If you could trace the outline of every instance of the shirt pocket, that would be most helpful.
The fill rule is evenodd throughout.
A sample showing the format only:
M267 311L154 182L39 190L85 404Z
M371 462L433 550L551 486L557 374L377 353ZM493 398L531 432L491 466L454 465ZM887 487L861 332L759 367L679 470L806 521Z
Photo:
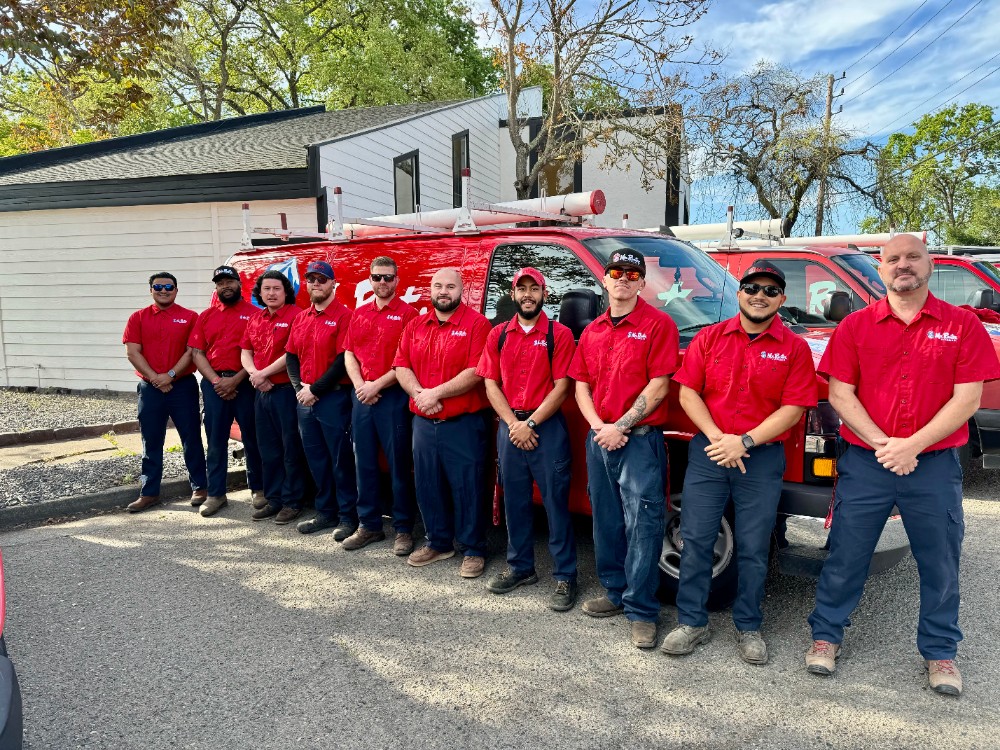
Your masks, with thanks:
M733 382L735 362L730 357L709 355L706 359L705 384L705 392L725 393L730 390Z
M786 383L790 369L788 361L773 360L760 358L756 360L753 372L753 379L750 385L771 396L780 397Z

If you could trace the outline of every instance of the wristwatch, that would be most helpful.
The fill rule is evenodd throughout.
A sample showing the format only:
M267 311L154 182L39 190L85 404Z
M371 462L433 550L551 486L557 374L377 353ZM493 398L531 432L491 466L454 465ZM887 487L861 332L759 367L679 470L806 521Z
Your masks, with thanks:
M174 369L170 369L167 373L168 375L171 379L175 379L176 375L176 373Z
M748 434L742 434L741 439L742 443L745 449L749 450L753 448L756 444L752 437Z
M530 429L534 430L537 426L537 424L534 420L529 418L526 422L526 423L529 428Z

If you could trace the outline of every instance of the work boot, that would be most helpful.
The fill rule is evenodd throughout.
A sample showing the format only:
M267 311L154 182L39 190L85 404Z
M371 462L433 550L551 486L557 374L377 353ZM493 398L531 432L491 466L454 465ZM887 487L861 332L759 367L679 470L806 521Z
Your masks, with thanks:
M278 525L286 525L301 515L302 511L300 508L292 508L285 506L277 514L274 519L274 523Z
M609 600L607 596L603 596L585 601L582 607L583 612L589 616L602 618L619 615L624 612L624 608L619 605L615 605Z
M322 530L335 527L337 523L335 520L324 515L316 514L313 518L298 524L296 529L303 534L310 534Z
M268 505L268 501L262 490L252 490L252 505L254 509L259 510L264 508Z
M834 673L836 666L836 661L841 652L841 645L821 640L814 640L810 648L805 655L805 660L807 671L816 675L828 676Z
M252 520L258 521L275 516L280 512L279 506L272 504L267 504L262 508L254 511L251 516Z
M666 636L660 650L664 653L670 655L684 655L692 653L698 645L709 642L711 633L707 625L698 627L687 625L679 625Z
M408 564L415 567L421 567L435 562L453 557L455 553L454 549L442 552L435 549L428 545L425 545L410 554L407 559Z
M518 573L511 568L507 567L487 584L487 589L493 593L498 594L504 594L513 590L522 585L530 585L538 583L538 577L534 569L526 573Z
M413 552L414 546L414 542L412 534L407 532L400 532L395 535L393 549L394 554L401 557L406 556Z
M126 510L130 513L140 512L154 506L160 504L160 496L146 496L142 495L136 500L130 503L126 506Z
M191 506L196 507L202 505L207 498L207 489L197 489L192 492L190 500Z
M927 660L926 665L928 672L929 687L939 694L951 696L960 696L962 689L962 679L961 674L954 660Z
M576 581L557 581L555 590L549 600L549 608L555 611L567 611L573 608L578 594L578 586Z
M385 534L382 530L376 531L371 531L360 525L356 531L343 542L343 549L348 550L357 550L377 541L381 541L385 539Z
M657 624L654 622L642 621L631 621L631 640L633 645L639 648L645 649L649 649L655 646L657 634Z
M465 556L459 570L459 575L464 578L477 578L483 574L485 567L485 558L480 556Z
M765 642L758 631L737 631L737 644L738 652L742 660L750 664L759 665L767 663L768 659L767 647Z
M224 496L208 496L199 511L201 516L206 517L212 516L229 503L227 496L223 495Z
M333 534L334 541L343 542L348 538L354 534L358 527L357 524L346 521L341 521L335 528Z

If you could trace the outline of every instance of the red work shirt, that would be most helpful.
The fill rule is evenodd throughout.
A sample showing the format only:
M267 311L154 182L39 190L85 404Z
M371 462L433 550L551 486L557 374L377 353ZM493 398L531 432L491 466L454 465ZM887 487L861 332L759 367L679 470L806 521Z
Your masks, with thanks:
M166 373L177 363L187 348L189 338L199 316L194 312L175 303L163 310L154 304L133 313L128 319L123 335L123 344L131 343L141 345L143 355L150 366L157 374ZM192 363L182 371L175 373L178 378L194 373L195 368ZM137 370L136 374L145 381L145 376Z
M345 345L346 350L352 352L359 362L363 378L367 381L375 380L390 371L405 324L419 315L414 308L397 297L393 297L387 305L379 309L375 299L356 309L352 315Z
M737 316L699 331L686 350L681 368L673 378L675 382L697 391L702 397L715 423L724 433L741 435L754 428L782 406L815 407L818 400L818 385L811 351L805 341L790 331L776 315L769 327L751 341ZM788 439L790 430L776 437L775 441Z
M312 385L327 371L338 355L345 351L345 344L351 313L345 305L334 299L322 312L311 306L295 318L286 347L287 352L295 354L300 361L300 374L302 383ZM343 378L340 383L350 383L349 379Z
M448 320L440 325L434 309L411 321L404 329L392 366L410 368L423 388L432 388L451 380L466 369L477 367L490 329L490 323L484 316L461 303ZM463 394L442 399L442 411L428 416L419 410L411 397L410 408L414 414L434 419L447 419L481 410L489 405L482 382Z
M557 322L553 323L554 348L550 367L547 343L549 320L543 311L530 332L525 333L516 316L508 322L495 326L490 332L477 368L477 374L491 380L498 381L511 409L529 411L536 409L554 388L554 381L567 377L575 346L573 335L569 328ZM498 345L501 334L505 329L507 333L502 351L498 351Z
M639 298L635 309L616 326L612 325L609 309L587 326L582 334L569 370L570 378L589 384L597 415L606 423L614 423L631 408L635 400L652 379L671 375L677 370L679 357L679 340L678 329L670 317ZM664 425L667 420L667 400L663 399L659 406L640 421L638 425Z
M266 308L259 310L251 317L240 343L241 349L253 351L254 366L259 370L268 366L285 354L285 347L291 331L291 325L302 310L293 304L285 304L273 314ZM273 384L281 384L290 382L287 371L283 370L268 377Z
M897 316L884 298L844 319L836 328L817 370L822 374L856 386L856 395L875 424L889 436L907 438L925 426L952 397L955 384L1000 379L1000 365L989 335L975 314L947 303L929 294L925 305L908 325ZM960 446L968 442L968 426L964 423L957 431L926 449L935 450ZM844 423L840 433L846 441L862 447L871 448Z
M239 371L243 368L240 360L241 350L240 343L248 323L257 310L252 304L243 299L231 306L225 305L213 296L212 304L199 317L188 341L188 345L204 352L211 367L216 371Z

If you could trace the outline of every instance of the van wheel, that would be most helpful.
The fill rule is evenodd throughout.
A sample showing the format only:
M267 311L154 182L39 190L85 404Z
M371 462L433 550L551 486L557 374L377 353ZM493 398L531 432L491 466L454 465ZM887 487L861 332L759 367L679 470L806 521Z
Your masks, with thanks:
M733 518L731 505L723 516L714 549L711 585L707 605L710 610L720 610L729 607L734 600L737 592L737 573L736 544L733 532ZM683 543L680 533L680 512L676 509L667 513L664 539L658 564L660 571L660 599L668 603L675 603L679 580L680 560Z

